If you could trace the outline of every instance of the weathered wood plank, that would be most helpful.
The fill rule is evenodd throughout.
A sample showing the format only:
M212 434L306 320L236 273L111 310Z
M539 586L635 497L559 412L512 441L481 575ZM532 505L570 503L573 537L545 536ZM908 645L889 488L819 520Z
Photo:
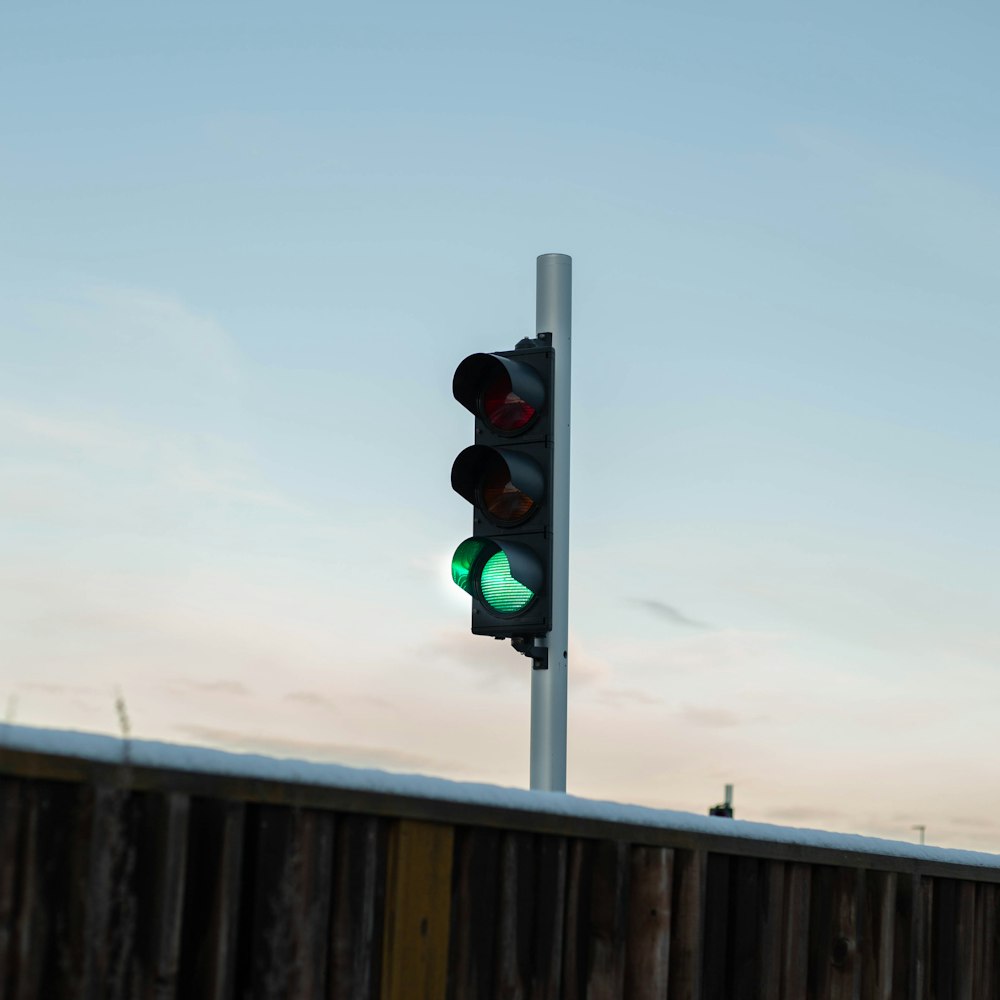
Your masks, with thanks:
M20 867L20 844L22 813L22 790L24 783L18 780L4 779L0 781L0 1000L7 1000L13 962L13 940L15 932L14 922Z
M674 890L672 910L673 939L671 943L668 1000L702 1000L702 957L705 923L707 856L705 851L676 850L674 861Z
M998 927L997 917L998 895L994 885L980 883L976 887L976 951L974 997L992 997L996 995L997 983L996 970L998 955L997 943Z
M669 973L674 853L668 848L635 846L631 849L629 882L630 886L626 945L625 952L627 959L625 982L625 997L629 1000L664 1000L667 995Z
M588 840L576 839L569 843L566 894L565 948L564 955L564 1000L585 1000L588 964L589 930L589 908L596 849L596 842Z
M930 979L934 1000L953 1000L956 975L957 940L956 935L958 892L957 882L952 879L935 879L932 913L932 938Z
M559 1000L562 996L562 976L566 911L567 859L567 841L564 837L540 836L536 842L535 922L532 976L529 994L530 1000Z
M14 848L13 860L17 871L15 896L12 901L12 935L8 943L6 968L0 969L5 994L16 999L42 997L53 1000L66 997L80 998L85 974L85 915L91 795L87 788L57 783L35 783L26 787L19 807L21 833Z
M975 976L976 944L976 884L968 881L957 882L956 952L955 957L954 994L956 1000L977 1000L974 990Z
M861 964L859 957L859 904L865 888L864 871L850 868L839 868L835 871L833 887L833 940L831 950L829 998L833 1000L860 1000Z
M492 1000L496 978L494 968L497 938L500 836L498 831L467 827L456 830L453 891L451 909L448 991L449 1000Z
M912 930L911 935L912 945L910 961L910 1000L930 1000L931 992L932 953L934 942L934 930L932 918L934 907L934 879L916 875L912 881Z
M781 988L785 919L785 891L786 865L781 862L769 861L763 863L764 867L761 883L760 940L760 979L758 996L763 1000L781 1000Z
M625 942L627 927L627 909L629 868L628 845L619 841L600 841L597 848L591 894L588 974L586 994L587 1000L617 1000L623 995L625 972Z
M140 797L120 785L101 787L95 790L91 840L89 890L87 903L88 947L86 995L92 998L107 997L111 1000L127 1000L137 991L135 962L136 956L138 904L137 895L137 870L140 810Z
M241 909L244 903L243 874L244 840L246 810L244 804L204 800L192 801L189 819L189 847L181 951L181 961L177 992L179 997L201 997L207 1000L235 1000L238 935Z
M310 810L261 807L248 814L246 852L247 904L240 930L237 993L265 1000L279 996L324 995L328 961L331 879L334 829L334 815Z
M380 984L381 942L384 912L387 829L385 821L376 817L347 815L339 818L337 827L333 918L331 932L331 962L329 1000L367 1000L378 995Z
M727 956L728 974L727 998L734 1000L757 1000L761 981L760 971L762 915L761 868L763 862L757 859L741 857L734 858L730 869L731 921L729 936L730 944Z
M859 897L863 888L862 873L854 869L822 866L813 871L809 945L810 985L809 992L819 1000L860 1000L861 963L858 954L859 918Z
M404 820L394 824L390 829L384 926L381 995L384 1000L445 1000L447 989L448 957L454 828L449 826Z
M894 925L893 986L891 996L892 1000L911 1000L911 959L914 943L912 939L913 927L913 877L897 876L895 902Z
M174 1000L179 969L181 928L186 878L188 824L190 801L186 795L176 793L163 796L145 796L146 820L141 843L139 881L136 889L139 942L135 974L137 979L134 995L149 1000Z
M224 803L220 851L214 876L209 928L211 948L205 967L206 975L204 995L210 1000L231 1000L235 990L239 919L243 895L242 879L246 810L243 803Z
M897 873L868 872L864 902L863 938L861 952L861 995L867 1000L892 1000L893 996Z
M32 1000L40 991L42 961L46 942L47 924L44 903L40 898L41 890L40 853L43 824L44 788L34 783L27 788L24 805L23 834L19 861L20 885L17 911L14 922L15 930L11 993L15 1000Z
M782 979L782 1000L799 1000L806 995L808 979L809 942L812 935L810 923L812 887L812 869L808 865L796 863L788 866L785 883L785 931Z
M300 814L296 832L296 848L301 859L298 871L299 877L293 910L295 926L297 976L294 985L294 995L305 998L323 998L327 993L328 954L333 874L335 828L333 814L308 809Z
M243 903L239 932L236 995L243 1000L263 1000L276 990L287 991L290 984L292 955L291 928L285 914L290 893L289 878L293 863L291 841L294 818L292 810L268 805L249 808L246 816Z
M702 1000L729 1000L728 994L731 987L728 956L730 948L730 905L731 901L730 884L734 858L728 855L709 854L707 862L704 935L702 947Z
M819 866L812 871L810 903L808 970L808 995L817 1000L829 1000L833 943L834 945L833 886L834 869L829 866Z
M499 908L497 930L495 993L497 1000L525 1000L531 976L531 944L533 931L534 901L534 840L527 834L511 832L502 834L499 845Z
M50 888L48 894L56 914L58 968L53 970L46 983L47 995L53 997L72 997L77 1000L83 995L82 985L86 977L87 955L87 894L94 799L93 789L86 787L63 786L59 788L60 807L52 814L59 817L60 830L49 848L63 854L54 860L49 869Z
M576 840L570 845L566 893L566 927L564 965L564 1000L601 1000L605 997L621 997L624 987L624 965L623 958L627 916L628 870L627 846L621 842Z

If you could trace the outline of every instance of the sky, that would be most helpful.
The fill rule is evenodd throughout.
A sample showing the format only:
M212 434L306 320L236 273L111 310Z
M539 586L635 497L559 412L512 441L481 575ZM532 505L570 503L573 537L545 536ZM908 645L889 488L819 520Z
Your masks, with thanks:
M730 10L648 3L451 4L70 4L45 1L0 10L0 540L0 713L20 724L120 733L120 701L132 736L520 786L528 784L530 663L504 644L469 634L469 598L450 582L450 554L470 531L470 506L450 490L451 461L472 439L472 418L450 395L453 370L468 353L508 349L534 330L535 256L570 253L574 280L568 790L579 795L704 813L733 782L737 817L912 840L923 823L930 844L1000 851L1000 603L998 599L1000 220L998 13L984 6L762 4Z

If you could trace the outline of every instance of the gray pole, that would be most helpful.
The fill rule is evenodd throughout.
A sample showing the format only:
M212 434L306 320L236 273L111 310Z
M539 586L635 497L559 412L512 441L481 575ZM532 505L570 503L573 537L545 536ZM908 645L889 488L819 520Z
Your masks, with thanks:
M536 266L536 333L551 332L554 353L553 456L552 508L553 512L552 629L539 644L549 646L548 670L532 670L530 758L530 787L534 790L566 792L569 542L570 394L571 354L571 259L568 255L551 253L538 256Z

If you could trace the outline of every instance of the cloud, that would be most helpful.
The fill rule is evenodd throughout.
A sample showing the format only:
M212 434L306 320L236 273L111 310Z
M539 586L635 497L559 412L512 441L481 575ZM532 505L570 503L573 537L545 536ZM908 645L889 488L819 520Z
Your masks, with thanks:
M496 641L484 636L475 636L467 631L440 630L433 639L424 645L422 655L437 655L474 670L480 677L484 686L511 685L523 686L531 668L528 658L514 652L507 640ZM583 646L576 635L571 631L569 638L569 674L571 686L592 686L608 680L613 672L607 662Z
M394 708L394 703L387 698L366 694L351 693L349 698L342 696L333 696L327 693L313 690L297 690L283 695L283 701L304 706L311 709L327 712L343 712L347 707L352 713L361 705L383 710Z
M619 708L632 706L643 707L655 707L663 704L663 699L657 695L645 690L633 688L603 688L595 695L593 700L598 701L609 706Z
M661 620L665 620L671 624L687 628L702 629L710 629L714 627L706 623L689 617L671 605L661 601L650 599L634 599L629 603L642 608Z
M229 697L249 697L252 693L249 687L241 681L229 680L224 679L207 681L187 678L176 678L166 682L165 687L174 693L193 692L208 694L217 694Z
M947 821L945 825L949 825L954 829L971 828L991 832L1000 832L1000 824L994 819L984 816L956 816Z
M683 707L676 715L679 719L697 726L715 728L729 728L741 725L748 720L734 712L717 707L692 705Z
M68 684L26 681L17 683L17 689L25 691L61 695L65 694L86 695L108 694L106 689L91 685Z
M487 688L522 685L530 667L528 659L514 652L508 641L496 641L484 636L475 636L463 629L450 629L439 631L415 652L416 658L442 659L472 672L480 686Z
M762 814L766 819L781 822L815 824L830 827L846 823L849 817L844 813L824 808L801 806L789 806L769 809Z
M12 444L25 439L37 446L46 445L69 448L77 452L88 452L100 455L134 449L134 435L120 427L114 428L96 422L91 418L77 416L66 418L35 411L24 407L9 405L0 405L0 426L7 441Z
M240 357L236 341L222 325L176 298L158 291L91 282L75 295L60 303L48 303L35 309L45 318L53 316L69 323L79 336L94 344L102 344L131 361L159 358L159 362L193 364L203 372L210 371L213 377L234 381L239 377Z
M612 642L603 642L598 651L614 666L615 672L640 677L659 691L665 692L668 683L674 691L681 681L687 691L693 686L716 686L720 674L729 672L734 678L749 676L747 671L754 671L754 676L799 676L802 661L786 649L790 638L784 633L739 629L684 629L654 639L630 634L617 635Z
M137 511L157 510L158 520L175 522L179 500L198 505L207 501L283 511L300 517L307 513L264 480L255 461L255 443L246 436L245 391L239 376L242 363L237 341L222 325L173 297L149 290L92 285L59 291L10 306L14 322L19 318L32 333L19 344L10 369L20 377L8 379L0 410L0 443L9 472L0 500L2 511L30 517L60 513L73 522L108 511L134 518Z
M221 531L238 522L234 514L315 524L315 514L263 480L247 447L237 439L211 433L153 426L111 415L99 420L81 412L51 413L25 406L0 404L0 444L8 474L0 487L0 516L43 525L49 530L81 532L89 540L100 534L134 531L157 534L202 530L211 520L217 522Z

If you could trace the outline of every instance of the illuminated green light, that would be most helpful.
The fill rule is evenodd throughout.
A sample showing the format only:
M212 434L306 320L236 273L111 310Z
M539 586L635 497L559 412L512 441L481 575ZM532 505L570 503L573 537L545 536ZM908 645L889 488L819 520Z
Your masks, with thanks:
M486 561L481 573L480 584L483 598L490 607L501 613L510 614L523 610L535 596L534 592L513 578L507 556L503 551L498 551Z
M453 581L464 590L471 594L470 574L471 568L478 557L483 547L483 541L472 538L461 543L454 553L452 563L452 573Z

